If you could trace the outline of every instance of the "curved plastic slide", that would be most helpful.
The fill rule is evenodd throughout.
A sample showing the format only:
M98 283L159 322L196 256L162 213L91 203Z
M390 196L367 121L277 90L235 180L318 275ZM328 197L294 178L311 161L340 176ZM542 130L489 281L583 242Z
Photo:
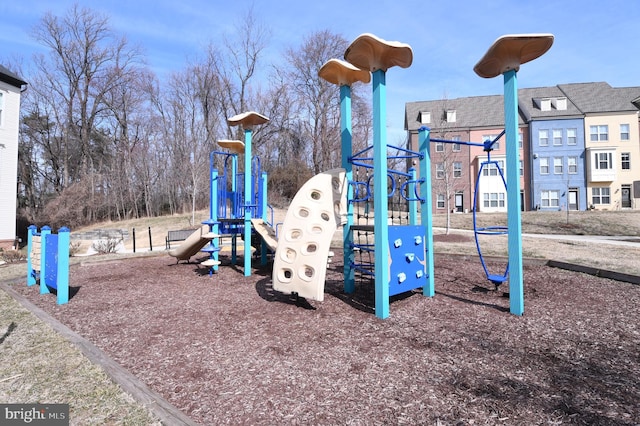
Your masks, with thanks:
M272 227L265 222L261 219L251 219L252 224L257 233L258 233L269 248L271 250L275 252L277 249L277 238L275 232Z
M302 297L320 301L324 301L324 289L327 265L329 258L331 241L338 226L346 223L347 205L347 185L345 169L334 169L314 176L303 185L294 198L288 210L279 235L272 276L274 290L287 294L296 294Z
M209 225L202 225L201 228L193 232L184 242L174 249L172 249L167 253L171 256L176 257L177 261L184 260L188 261L193 256L197 254L206 244L210 242L212 238L217 236L209 232Z

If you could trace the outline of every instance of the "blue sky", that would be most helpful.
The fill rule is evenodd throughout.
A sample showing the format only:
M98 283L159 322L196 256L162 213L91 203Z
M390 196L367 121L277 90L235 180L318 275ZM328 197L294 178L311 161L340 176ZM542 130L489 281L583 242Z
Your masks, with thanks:
M180 1L154 0L78 0L77 3L108 15L113 28L144 49L150 67L162 78L185 67L187 58L199 55L207 43L232 35L235 25L252 5L257 16L271 32L271 43L265 54L276 59L285 48L299 46L304 36L313 32L327 29L352 40L366 31L387 40L405 42L413 48L413 65L408 69L392 68L387 73L387 113L388 141L393 144L403 137L404 106L406 102L502 93L502 78L482 79L473 72L473 67L496 38L504 34L525 33L552 33L555 37L554 45L547 54L533 62L523 65L518 75L519 87L549 86L564 83L605 81L615 87L640 86L640 55L638 49L638 23L640 19L640 0L560 0L556 1L508 0L461 0L457 1L409 0L380 1L344 0L301 1L297 0L184 0ZM24 0L20 1L3 1L0 5L0 63L15 62L19 57L27 66L32 53L41 49L29 36L31 29L48 9L62 16L75 2L71 0Z

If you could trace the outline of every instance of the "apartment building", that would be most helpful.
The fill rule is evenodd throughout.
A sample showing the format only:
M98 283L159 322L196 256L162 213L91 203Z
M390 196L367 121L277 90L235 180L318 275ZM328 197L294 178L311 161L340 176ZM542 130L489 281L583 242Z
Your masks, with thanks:
M531 192L530 204L525 205L525 210L586 210L588 201L585 174L585 151L584 128L582 113L558 87L544 87L519 90L519 110L528 124L527 131L531 141L529 153L527 157L531 171L529 175Z
M584 119L585 147L585 161L588 208L609 210L628 209L640 209L640 194L633 195L633 185L640 186L640 138L638 132L638 108L632 101L640 96L640 87L613 88L605 82L591 83L564 84L557 86L576 106L582 112Z
M639 131L640 87L612 88L607 82L569 84L519 90L519 133L521 209L528 210L640 209L640 140ZM433 213L443 213L453 203L452 212L472 210L475 187L477 182L476 210L481 212L506 211L506 191L496 168L492 164L478 177L480 166L488 157L481 147L450 144L436 142L432 148ZM406 103L405 109L405 128L408 133L408 148L417 150L418 130L423 125L431 128L431 138L466 141L478 143L496 138L504 128L504 115L502 95ZM504 136L493 145L490 157L497 162L506 177ZM462 171L449 160L464 162ZM458 154L448 154L454 148Z
M489 154L481 147L485 140L494 140L504 131L504 108L503 97L498 95L406 103L405 110L405 127L408 131L408 149L418 150L418 130L422 125L431 128L431 140L444 139L455 143L434 142L431 147L433 200L433 213L444 213L448 210L455 212L470 212L473 208L476 183L478 183L477 210L486 212L507 211L507 192L499 171L506 177L506 154L505 137L501 135L492 146L492 150ZM528 149L528 138L523 130L527 125L521 118L519 122L521 197L525 197L528 180L523 179L528 170L528 165L523 160L524 149ZM478 174L482 166L489 158L497 162L500 169L493 163L484 166L479 181ZM467 141L477 145L467 145Z
M11 248L15 242L16 232L17 170L20 98L22 89L27 83L0 64L0 198L2 202L0 206L0 248Z

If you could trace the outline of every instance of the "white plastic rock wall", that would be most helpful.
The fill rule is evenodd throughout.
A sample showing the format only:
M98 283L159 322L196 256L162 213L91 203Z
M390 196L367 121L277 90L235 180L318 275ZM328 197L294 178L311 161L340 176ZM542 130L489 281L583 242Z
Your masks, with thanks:
M342 226L346 222L347 204L347 183L344 169L334 169L316 175L306 182L293 199L279 233L278 244L275 255L272 280L274 289L286 294L296 293L302 297L320 301L324 301L324 289L327 265L332 238L338 226Z

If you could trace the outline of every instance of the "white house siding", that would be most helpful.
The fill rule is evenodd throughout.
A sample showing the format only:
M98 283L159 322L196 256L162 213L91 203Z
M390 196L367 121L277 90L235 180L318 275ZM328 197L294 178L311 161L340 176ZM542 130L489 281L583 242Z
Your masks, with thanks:
M20 89L0 81L0 91L2 95L2 115L0 123L0 246L9 246L14 242L16 235L16 200L18 145L20 98Z
M489 174L485 177L483 168L483 174L477 183L478 187L477 200L478 200L477 211L486 213L507 212L507 190L504 182L499 174ZM492 155L490 160L501 162L502 172L506 181L506 157L503 155ZM488 159L486 156L482 157L478 156L478 169L480 169L480 164ZM489 205L484 204L487 197L489 198ZM497 171L494 167L494 172L497 173ZM485 169L488 167L485 165Z

